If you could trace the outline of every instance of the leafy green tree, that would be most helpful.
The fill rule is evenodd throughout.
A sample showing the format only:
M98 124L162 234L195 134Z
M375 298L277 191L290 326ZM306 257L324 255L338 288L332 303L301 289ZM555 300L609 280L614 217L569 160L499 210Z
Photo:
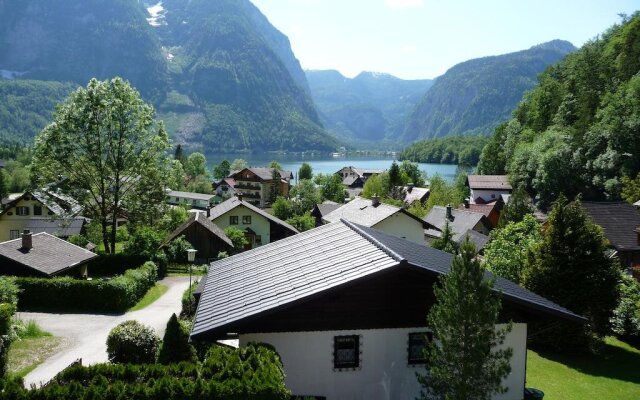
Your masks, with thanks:
M121 323L111 330L107 338L107 353L110 362L114 363L133 364L154 363L160 340L152 328L145 326L134 320L130 320Z
M504 175L506 172L506 166L507 162L503 146L506 138L505 129L507 124L503 123L496 128L494 133L482 150L477 167L477 171L479 174L490 175Z
M619 295L619 302L615 309L611 320L612 326L612 331L623 338L636 343L640 338L640 283L632 277L623 275L620 283L618 287Z
M189 249L193 249L193 245L186 239L184 235L181 236L171 241L165 248L165 253L167 257L168 262L173 263L177 263L186 264L188 261L187 257L187 252Z
M476 257L474 246L466 239L453 261L449 273L441 276L439 284L434 285L435 302L428 314L428 325L433 331L434 341L429 343L425 353L429 370L427 374L417 376L424 389L421 398L428 399L459 400L474 399L490 399L494 394L507 392L507 388L503 387L501 382L510 372L510 362L513 352L511 348L496 348L504 343L505 338L511 329L511 323L503 328L496 328L501 307L501 295L493 290L494 280L486 279L484 270Z
M622 192L621 194L623 199L632 204L640 200L640 173L633 179L627 176L623 176L621 181L622 185Z
M519 284L521 283L525 269L528 252L541 241L542 235L541 227L531 214L525 215L521 222L512 222L504 227L491 232L491 241L484 247L485 266L497 275L498 275Z
M429 187L430 191L429 197L426 204L427 211L432 209L436 205L442 206L451 205L456 209L463 201L465 196L455 185L451 184L437 174L431 178Z
M295 216L295 212L293 203L289 200L281 196L278 196L272 205L272 211L273 215L282 220L286 220Z
M243 159L236 159L231 163L230 167L230 171L239 171L243 169L248 167L248 163Z
M207 161L205 155L199 152L194 152L188 156L187 160L185 164L185 172L192 180L199 176L208 176L207 165Z
M208 177L204 175L199 175L186 185L186 189L191 192L206 194L213 194L213 188L212 183Z
M295 227L298 231L303 232L315 228L315 218L311 215L309 211L301 215L297 215L286 220L287 223Z
M403 183L410 183L417 187L423 187L425 184L425 176L423 172L419 169L419 165L416 163L408 160L404 160L400 166L401 171L403 178L404 176Z
M168 234L172 232L189 219L189 214L185 207L169 207L165 213L159 220L156 225L156 229L164 234Z
M170 165L169 172L167 179L167 188L174 190L181 190L185 188L185 181L186 175L184 171L183 163L177 160L173 160Z
M545 338L549 339L548 345L564 349L578 348L587 344L587 335L591 330L597 335L603 335L610 331L609 320L617 301L616 288L620 272L617 263L608 256L606 240L600 227L592 223L579 201L569 202L564 196L560 196L553 207L542 235L542 241L530 252L525 270L523 282L525 287L542 296L590 320L590 324L584 329L576 324L549 330Z
M222 179L226 178L230 173L231 169L231 165L228 160L225 159L219 164L214 168L213 174L214 178L219 180Z
M86 215L100 222L102 230L102 239L106 252L115 252L117 218L128 211L124 208L129 196L139 203L156 204L159 195L164 193L166 177L164 168L169 164L166 152L169 148L169 140L163 125L154 121L154 108L143 101L139 94L124 80L118 78L102 82L92 79L86 87L77 90L56 110L53 123L48 125L36 139L34 160L35 174L41 183L53 182L60 174L68 177L73 196L82 201ZM156 209L150 206L148 213L156 213Z
M345 197L345 189L342 183L341 178L337 175L333 174L325 180L327 181L322 185L321 190L322 200L328 200L333 201L337 203L344 203Z
M232 226L230 226L226 228L225 227L224 231L227 237L233 242L234 252L238 253L243 251L246 245L249 244L244 232L239 228Z
M269 165L269 168L275 169L279 171L282 170L282 166L281 165L278 161L274 160L273 159Z
M458 249L458 244L454 241L453 236L454 234L451 228L449 221L445 221L445 225L440 237L435 239L431 244L432 247L452 254L456 253Z
M310 180L313 178L313 174L311 165L305 162L301 165L301 166L298 173L298 179L301 180L306 180L304 179Z
M163 364L168 364L182 362L193 362L197 361L196 349L189 343L189 332L178 319L174 312L170 318L167 324L164 336L158 354L158 363Z
M534 208L530 199L523 186L518 186L513 192L508 202L504 207L500 214L499 227L504 227L511 223L516 223L521 221L528 215L533 214Z
M164 238L162 234L152 227L147 226L143 226L137 228L130 236L129 240L124 245L123 251L125 254L141 256L151 259L155 256Z
M312 210L315 205L321 202L321 196L320 192L314 183L311 180L305 179L300 181L292 188L290 193L291 201L294 207L294 213L297 215L302 215Z

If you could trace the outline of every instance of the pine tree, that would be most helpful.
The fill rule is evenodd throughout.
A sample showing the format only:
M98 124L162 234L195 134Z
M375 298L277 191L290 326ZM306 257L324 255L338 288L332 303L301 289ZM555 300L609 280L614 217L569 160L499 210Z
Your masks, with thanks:
M175 313L174 313L168 321L165 333L158 355L158 363L165 364L175 363L183 361L193 362L196 361L196 352L193 346L188 341L189 335L180 323Z
M495 328L501 307L500 294L493 290L494 281L486 278L485 271L476 257L474 246L466 239L453 261L449 273L440 277L440 283L434 286L435 303L432 307L427 318L429 327L433 330L434 341L429 343L425 353L429 370L425 375L418 374L418 379L424 389L422 399L471 400L489 400L494 393L505 393L507 389L501 385L502 379L508 375L511 369L509 361L513 353L511 348L495 349L500 346L511 329L511 323L503 328Z
M458 245L453 239L454 234L451 228L448 220L445 222L445 226L442 232L440 237L432 241L432 247L452 254L456 254Z
M504 227L510 223L516 223L522 221L526 215L532 214L534 210L531 200L529 196L522 185L519 185L513 192L508 202L503 209L500 215L499 227Z

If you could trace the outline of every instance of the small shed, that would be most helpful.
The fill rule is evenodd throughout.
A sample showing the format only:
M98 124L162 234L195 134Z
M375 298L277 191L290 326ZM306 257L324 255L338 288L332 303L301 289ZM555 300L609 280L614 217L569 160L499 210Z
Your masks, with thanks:
M206 262L217 259L218 255L221 251L230 251L233 247L233 243L226 235L223 230L210 221L204 213L196 212L192 217L175 230L166 238L162 247L166 246L171 242L181 236L184 236L187 241L198 251L196 254L196 260L200 262Z

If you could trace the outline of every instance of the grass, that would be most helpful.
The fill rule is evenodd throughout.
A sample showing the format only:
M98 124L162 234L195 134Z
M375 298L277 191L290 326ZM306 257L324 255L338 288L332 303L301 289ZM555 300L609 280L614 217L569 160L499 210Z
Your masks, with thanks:
M16 320L15 322L16 330L17 334L20 339L27 339L38 338L52 335L48 332L44 331L35 321L31 320L25 322L21 320Z
M41 329L35 321L25 321L18 320L16 329L19 339L15 341L10 345L8 354L7 367L8 372L11 376L18 377L24 377L56 351L63 342L63 338L54 337L49 333Z
M127 311L135 311L143 309L153 303L165 293L167 292L168 288L167 286L156 282L156 285L150 289L140 301L135 305Z
M532 351L528 351L527 372L527 387L534 387L545 392L545 400L611 399L620 400L635 400L640 399L640 350L614 338L607 338L605 348L597 355L572 356Z

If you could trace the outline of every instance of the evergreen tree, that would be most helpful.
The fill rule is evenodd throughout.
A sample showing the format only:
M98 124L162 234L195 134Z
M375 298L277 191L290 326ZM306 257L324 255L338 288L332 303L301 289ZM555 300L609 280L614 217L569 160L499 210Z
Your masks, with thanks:
M5 180L5 173L0 168L0 200L6 198L8 194L7 190L7 186Z
M158 362L161 364L167 364L176 363L184 361L191 362L195 362L197 359L195 348L189 343L189 333L183 326L178 319L174 312L167 323L165 334L162 341L158 355Z
M185 155L181 144L178 144L176 147L174 155L174 159L180 161L183 165L183 167L186 160L186 156Z
M590 324L584 328L577 324L565 325L551 330L542 338L544 343L561 349L576 348L587 344L588 334L592 332L598 335L603 335L609 332L609 321L617 301L617 293L616 289L620 274L617 263L606 255L607 245L601 228L591 222L579 200L570 203L561 195L554 205L544 230L541 243L529 254L523 280L524 286L530 290L590 320Z
M397 187L402 185L401 172L400 168L394 160L388 172L388 178L389 176L388 184L387 193L392 193L395 189ZM382 195L384 194L379 194Z
M219 180L222 179L226 178L230 173L231 167L231 165L229 161L225 159L218 165L214 168L213 174L214 178Z
M448 219L445 223L445 225L440 237L436 239L432 242L432 247L452 254L456 254L458 245L453 238L454 233L451 228Z
M507 389L501 385L502 379L508 375L511 369L509 361L513 353L511 348L495 349L503 344L506 336L511 331L511 323L503 328L495 329L501 307L500 294L493 290L494 281L486 279L484 270L476 257L474 246L466 239L453 261L449 273L440 277L440 284L434 286L435 303L428 314L428 325L433 331L434 341L428 344L425 353L429 370L425 375L418 374L418 380L424 388L422 399L463 400L487 400L497 393L505 393Z
M300 181L303 180L308 179L308 180L312 179L313 176L312 169L311 165L305 162L301 166L298 173L298 178Z
M511 196L508 203L504 207L500 215L499 227L504 227L511 223L516 223L522 221L526 215L533 214L534 210L531 200L523 186L520 185L516 187Z

